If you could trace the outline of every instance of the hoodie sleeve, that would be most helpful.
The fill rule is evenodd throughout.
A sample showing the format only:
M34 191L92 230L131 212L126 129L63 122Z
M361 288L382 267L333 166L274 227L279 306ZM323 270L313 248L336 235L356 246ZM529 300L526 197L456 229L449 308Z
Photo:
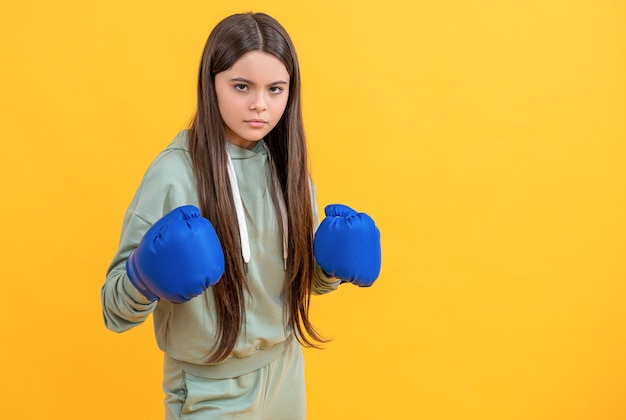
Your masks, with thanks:
M329 293L336 290L341 283L341 280L333 277L328 277L316 262L315 267L313 283L313 294L318 295ZM316 195L316 189L313 183L311 181L310 184L312 207L315 231L318 227L320 222L319 219Z
M126 272L126 260L135 249L149 228L165 214L177 207L189 204L198 205L193 174L187 150L183 146L183 136L179 135L152 163L146 172L136 193L126 212L122 226L119 247L107 270L104 284L101 289L101 301L105 327L116 332L123 332L144 322L154 310L159 301L151 302L132 285Z
M127 276L125 264L128 257L137 246L143 235L151 225L135 214L128 208L124 220L119 247L107 271L105 282L101 290L101 297L103 314L105 326L112 331L121 332L128 330L144 322L151 313L158 302L151 302L134 287Z

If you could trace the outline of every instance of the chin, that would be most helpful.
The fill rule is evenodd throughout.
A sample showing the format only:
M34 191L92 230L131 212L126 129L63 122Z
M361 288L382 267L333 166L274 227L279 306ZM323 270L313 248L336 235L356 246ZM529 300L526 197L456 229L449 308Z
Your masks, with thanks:
M247 138L246 139L246 140L252 142L256 142L261 140L268 134L266 133L262 134L264 135L259 135L251 136Z

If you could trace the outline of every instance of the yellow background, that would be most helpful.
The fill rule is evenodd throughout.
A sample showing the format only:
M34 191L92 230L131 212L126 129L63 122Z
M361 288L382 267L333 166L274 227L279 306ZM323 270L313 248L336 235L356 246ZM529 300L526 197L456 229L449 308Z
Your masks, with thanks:
M99 291L117 244L123 214L149 162L189 120L194 110L197 65L208 33L227 14L250 10L269 12L284 24L295 41L303 70L305 119L320 207L337 201L372 214L383 234L383 272L371 290L345 286L333 295L314 298L314 318L322 331L335 340L323 351L306 351L309 419L626 419L626 3L620 0L310 1L60 1L4 0L0 8L0 69L2 301L0 314L2 419L153 419L162 417L161 356L154 343L151 321L120 336L103 328Z

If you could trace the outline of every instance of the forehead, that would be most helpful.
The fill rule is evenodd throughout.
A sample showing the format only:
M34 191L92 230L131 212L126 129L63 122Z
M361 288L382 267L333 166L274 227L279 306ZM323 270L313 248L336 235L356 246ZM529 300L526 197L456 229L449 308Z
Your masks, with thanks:
M272 83L279 80L284 81L289 81L289 74L285 66L282 61L272 54L260 51L250 51L241 56L231 67L223 72L223 76L230 78L243 78L258 83Z

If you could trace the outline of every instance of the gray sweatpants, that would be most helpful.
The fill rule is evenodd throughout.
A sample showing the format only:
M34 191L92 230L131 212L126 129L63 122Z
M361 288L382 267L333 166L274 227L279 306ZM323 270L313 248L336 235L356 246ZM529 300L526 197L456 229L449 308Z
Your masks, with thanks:
M292 341L281 355L269 364L255 371L235 378L219 379L209 379L195 376L183 370L180 364L166 354L164 364L164 375L163 388L166 395L165 400L166 420L183 419L198 420L239 418L237 419L272 420L300 420L306 418L304 370L304 361L301 347L296 340Z

